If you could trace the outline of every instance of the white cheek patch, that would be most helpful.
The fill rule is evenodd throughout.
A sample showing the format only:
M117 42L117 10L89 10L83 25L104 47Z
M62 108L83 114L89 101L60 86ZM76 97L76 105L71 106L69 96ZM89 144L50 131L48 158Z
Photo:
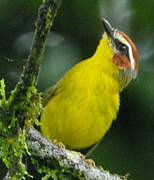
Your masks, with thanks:
M128 47L128 52L131 65L131 69L134 70L135 70L135 60L133 54L132 47L131 46L123 36L116 31L115 30L114 36L116 40L117 37L117 39Z

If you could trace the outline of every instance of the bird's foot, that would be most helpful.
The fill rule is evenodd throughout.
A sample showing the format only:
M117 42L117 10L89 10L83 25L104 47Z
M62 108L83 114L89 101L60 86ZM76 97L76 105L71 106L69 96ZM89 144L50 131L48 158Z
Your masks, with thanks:
M96 166L94 160L90 159L86 159L86 155L85 157L83 154L82 159L91 166Z
M53 139L53 143L59 147L59 148L64 149L65 149L65 145L61 142L59 142L55 139L54 141Z

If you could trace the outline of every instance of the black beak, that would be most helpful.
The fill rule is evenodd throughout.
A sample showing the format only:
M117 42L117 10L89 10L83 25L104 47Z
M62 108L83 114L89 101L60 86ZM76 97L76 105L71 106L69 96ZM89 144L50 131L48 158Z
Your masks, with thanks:
M102 22L103 24L106 32L108 36L112 38L113 39L114 32L115 30L108 21L104 18L103 17Z

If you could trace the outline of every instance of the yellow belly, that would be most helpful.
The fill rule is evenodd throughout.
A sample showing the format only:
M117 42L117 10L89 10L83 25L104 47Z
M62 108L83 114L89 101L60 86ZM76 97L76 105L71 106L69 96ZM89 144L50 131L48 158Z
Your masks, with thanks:
M117 110L116 112L117 107L111 107L107 109L102 106L100 107L95 106L95 104L84 104L84 99L78 104L74 103L70 103L64 100L60 97L57 97L50 101L45 110L43 113L41 120L42 126L42 131L44 135L48 138L52 140L56 139L58 141L62 142L68 147L72 149L82 149L90 146L94 144L100 140L104 135L109 128L113 120L115 119ZM118 98L118 95L116 95L113 98L116 102ZM106 105L110 102L105 102ZM114 106L117 106L114 104L113 102Z
M69 82L66 83L65 81L70 74L68 73L60 83L60 86L45 108L42 114L41 119L41 128L43 135L52 140L56 140L61 142L65 144L68 148L73 149L81 149L86 148L98 142L104 135L109 128L112 122L116 117L117 112L119 108L119 100L118 83L112 78L107 76L103 73L103 81L96 77L90 78L90 74L87 81L87 74L82 72L82 78L78 78L78 73L69 72L73 74Z

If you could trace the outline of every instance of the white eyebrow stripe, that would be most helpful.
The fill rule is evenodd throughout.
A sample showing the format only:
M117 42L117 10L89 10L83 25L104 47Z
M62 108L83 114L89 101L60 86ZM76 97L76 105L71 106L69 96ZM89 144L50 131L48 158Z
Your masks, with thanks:
M134 59L131 45L123 38L124 40L123 44L124 43L126 45L127 45L129 53L130 63L131 61L131 66L134 71L135 67L135 59Z
M131 67L134 71L135 69L135 60L133 54L132 47L131 46L123 36L117 32L116 31L115 37L118 39L124 44L128 47L128 51L131 65Z

